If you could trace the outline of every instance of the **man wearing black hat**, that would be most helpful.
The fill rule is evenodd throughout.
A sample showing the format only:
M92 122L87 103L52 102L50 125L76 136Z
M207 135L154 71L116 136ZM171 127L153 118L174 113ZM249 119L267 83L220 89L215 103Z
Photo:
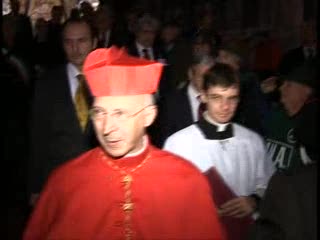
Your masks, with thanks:
M317 83L316 72L317 66L316 62L309 62L296 69L286 77L280 89L281 93L281 101L290 117L296 118L296 125L293 132L296 142L296 149L305 164L291 173L280 171L276 172L270 181L264 197L261 202L260 209L260 219L257 221L252 233L250 240L278 239L285 240L302 240L304 239L313 240L317 239L317 164L319 157L319 149L316 145L319 139L318 131L319 115L319 99L315 92Z
M314 129L316 124L313 119L317 112L319 102L316 91L317 87L316 71L318 62L310 60L303 65L286 75L280 78L282 83L279 89L281 96L280 104L272 109L272 113L267 125L267 133L266 138L269 155L277 168L282 171L291 172L296 170L306 163L310 162L305 158L301 158L299 151L299 141L297 131L302 132L304 138L311 142L314 142L315 137L314 135L316 131L311 131L309 136L307 136L305 131L307 127Z

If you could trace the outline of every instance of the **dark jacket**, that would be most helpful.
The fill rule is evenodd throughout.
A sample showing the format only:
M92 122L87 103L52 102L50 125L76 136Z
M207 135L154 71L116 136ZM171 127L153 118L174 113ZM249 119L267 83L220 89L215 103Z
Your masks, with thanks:
M28 184L29 192L34 193L38 193L41 189L49 173L56 167L62 163L77 156L91 148L97 145L91 121L89 121L84 133L79 124L70 91L68 80L66 64L52 70L36 81L31 104L30 125L30 150L28 178L29 180Z

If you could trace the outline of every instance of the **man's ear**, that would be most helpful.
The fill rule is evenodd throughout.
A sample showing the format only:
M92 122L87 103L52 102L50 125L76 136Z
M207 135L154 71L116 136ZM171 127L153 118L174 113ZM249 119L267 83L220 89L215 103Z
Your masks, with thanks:
M194 74L194 69L191 67L190 66L187 72L188 78L190 80L193 78Z
M203 91L202 90L200 94L202 94L200 96L201 102L206 103L208 102L208 99L206 93Z
M144 126L147 127L148 127L154 122L158 112L157 106L155 105L150 105L152 106L148 106L144 111Z

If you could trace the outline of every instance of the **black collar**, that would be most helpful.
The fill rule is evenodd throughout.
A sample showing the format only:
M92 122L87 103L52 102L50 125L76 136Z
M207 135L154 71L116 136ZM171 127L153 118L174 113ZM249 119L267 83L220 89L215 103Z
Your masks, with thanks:
M225 130L223 131L218 132L217 130L217 126L209 122L202 117L201 117L197 123L196 123L207 139L214 140L222 140L227 139L233 137L233 128L232 124L229 124L227 125Z

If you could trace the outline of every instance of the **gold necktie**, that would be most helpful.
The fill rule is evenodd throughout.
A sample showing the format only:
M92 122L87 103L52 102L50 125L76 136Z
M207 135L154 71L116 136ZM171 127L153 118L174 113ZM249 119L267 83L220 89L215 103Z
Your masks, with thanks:
M88 105L87 98L87 90L86 88L84 76L82 74L78 74L77 77L79 81L79 83L78 87L76 91L75 98L75 106L79 122L82 129L83 130L85 129L88 119L89 103Z

